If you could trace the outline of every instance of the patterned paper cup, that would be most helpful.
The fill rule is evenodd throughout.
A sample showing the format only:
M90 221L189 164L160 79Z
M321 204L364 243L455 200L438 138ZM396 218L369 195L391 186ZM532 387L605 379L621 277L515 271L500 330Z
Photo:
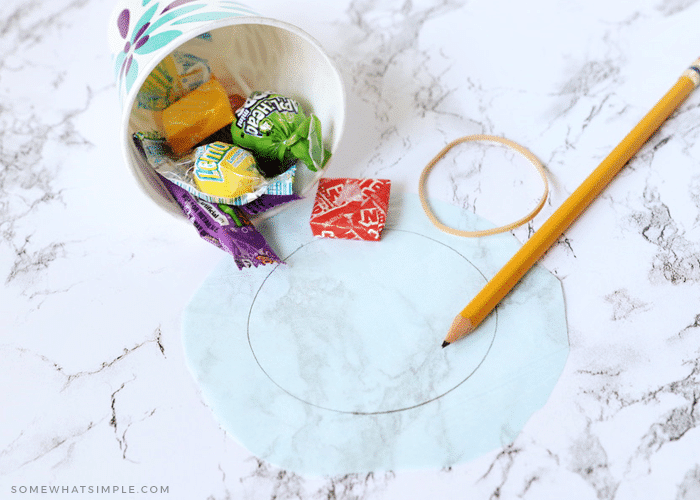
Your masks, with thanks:
M224 85L228 93L246 96L252 91L272 91L295 99L305 110L318 116L322 125L324 147L334 153L343 131L345 116L345 96L342 81L337 68L316 40L299 28L275 19L261 17L241 3L223 0L124 0L118 4L109 21L109 42L113 57L114 71L122 109L120 134L125 161L135 175L138 185L160 206L176 215L181 215L180 209L153 169L134 145L133 134L154 129L162 132L161 108L169 99L185 86L195 87L199 81L213 76ZM185 78L179 78L177 83L156 77L155 68L175 57L180 65L190 68ZM313 173L301 165L297 169L294 190L304 197L327 168ZM153 85L162 90L163 102L153 104ZM149 103L143 98L145 85L149 87Z

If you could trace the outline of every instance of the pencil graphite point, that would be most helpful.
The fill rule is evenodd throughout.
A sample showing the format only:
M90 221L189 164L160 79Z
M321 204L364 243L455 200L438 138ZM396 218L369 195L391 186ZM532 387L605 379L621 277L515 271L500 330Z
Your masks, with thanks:
M449 345L450 345L450 343L446 341L443 341L442 346L442 348L444 348Z
M455 318L446 337L445 338L442 347L445 347L451 343L472 332L474 328L472 321L458 314Z

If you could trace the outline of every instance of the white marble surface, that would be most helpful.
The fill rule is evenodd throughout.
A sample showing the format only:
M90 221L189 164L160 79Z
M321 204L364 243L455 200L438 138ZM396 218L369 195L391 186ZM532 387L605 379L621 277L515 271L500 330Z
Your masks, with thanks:
M696 91L541 263L563 281L571 350L563 375L545 407L533 416L514 443L453 469L309 478L269 466L243 450L218 427L184 364L180 333L181 310L223 255L141 194L123 163L117 140L119 112L104 32L112 2L92 0L6 1L0 15L0 264L5 284L1 292L0 497L32 497L18 488L34 486L80 486L168 487L168 499L353 499L448 498L691 499L700 497L700 388L700 172L697 168L700 98ZM288 2L268 0L255 5L262 14L277 15L309 32L327 48L342 70L348 94L348 129L329 174L391 178L395 189L416 193L420 169L447 141L469 133L494 133L524 144L545 162L553 187L550 201L532 225L513 232L521 241L570 193L698 56L700 3L690 0L618 1L390 1ZM497 223L507 223L537 198L539 186L521 164L472 163L466 148L439 166L431 177L431 195L464 206Z

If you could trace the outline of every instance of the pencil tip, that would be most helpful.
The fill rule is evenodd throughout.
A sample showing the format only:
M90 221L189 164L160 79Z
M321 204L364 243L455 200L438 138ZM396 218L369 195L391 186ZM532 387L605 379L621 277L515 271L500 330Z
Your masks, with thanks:
M450 343L446 341L443 341L442 346L442 348L444 348L449 345L450 345Z

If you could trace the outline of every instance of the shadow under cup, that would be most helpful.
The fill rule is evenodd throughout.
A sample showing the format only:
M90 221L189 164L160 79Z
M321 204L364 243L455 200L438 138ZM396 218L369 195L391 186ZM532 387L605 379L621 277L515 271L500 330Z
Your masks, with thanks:
M217 79L224 87L229 95L237 94L246 97L253 91L270 91L295 99L306 113L314 113L321 121L324 147L334 154L343 131L345 116L345 95L341 78L335 65L317 42L305 32L289 24L268 18L231 18L209 25L207 31L191 33L188 40L166 52L141 74L134 88L142 89L149 76L165 58L174 53L184 54L205 61L211 76ZM130 95L125 108L131 111L124 117L122 143L127 162L134 174L140 187L160 206L175 215L184 217L181 210L156 173L133 143L133 133L148 131L163 132L161 110L146 109L139 100L139 91ZM302 196L306 195L328 168L313 172L300 163L295 176L294 192Z

